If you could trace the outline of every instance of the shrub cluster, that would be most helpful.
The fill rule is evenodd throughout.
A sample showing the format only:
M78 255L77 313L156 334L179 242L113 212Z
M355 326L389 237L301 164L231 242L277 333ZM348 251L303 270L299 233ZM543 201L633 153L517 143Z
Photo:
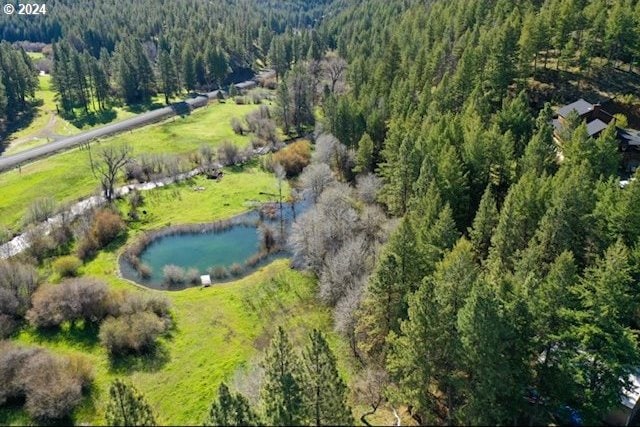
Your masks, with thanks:
M37 199L30 204L25 215L24 220L24 225L33 224L37 224L45 221L53 216L57 208L57 204L53 198L49 197L45 197Z
M72 410L81 402L83 393L87 391L93 379L93 371L88 360L78 356L61 358L54 356L42 349L19 347L7 342L0 342L0 406L10 399L17 400L24 400L26 411L35 419L41 421L59 420L69 416Z
M79 268L82 264L81 260L74 256L65 256L57 259L53 264L53 270L57 273L62 277L75 277Z
M73 279L57 285L46 285L39 288L34 294L32 300L32 307L27 314L27 318L31 324L37 327L56 327L65 322L76 322L81 320L95 324L101 322L112 310L113 302L110 297L108 286L101 282L91 279Z
M115 240L120 234L124 232L126 228L124 222L118 213L107 209L103 209L96 212L93 216L90 227L84 234L78 243L77 250L77 256L84 261L94 255L99 250L105 247Z
M13 331L18 321L23 318L30 306L31 297L38 287L39 281L37 271L32 266L16 262L6 261L0 261L0 338L10 335Z
M155 346L157 337L166 332L167 328L165 323L161 318L150 312L145 311L132 314L127 314L117 317L110 317L104 321L101 326L99 336L102 343L112 355L120 355L130 353L140 354L150 350Z
M262 106L258 109L250 113L245 116L248 132L254 134L256 138L253 143L254 147L261 147L267 145L277 145L280 141L277 131L277 127L267 106Z
M291 144L285 148L277 152L272 155L269 163L273 165L280 164L284 169L287 177L291 178L298 175L309 165L311 158L311 147L308 141L302 140ZM273 166L268 169L273 171Z
M159 336L168 331L172 324L170 314L170 306L168 301L163 297L151 294L134 293L121 295L119 303L115 307L114 313L103 322L100 328L99 337L101 342L113 356L119 356L131 353L140 354L153 349Z
M170 176L174 176L186 172L189 168L188 162L179 155L171 154L145 154L130 162L125 167L125 179L128 181L137 181L141 183L155 180Z

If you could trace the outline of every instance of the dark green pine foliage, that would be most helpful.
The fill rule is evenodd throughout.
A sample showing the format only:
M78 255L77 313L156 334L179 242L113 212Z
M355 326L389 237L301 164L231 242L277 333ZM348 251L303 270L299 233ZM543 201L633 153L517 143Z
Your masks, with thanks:
M399 332L399 326L401 321L406 315L407 298L410 293L417 289L425 273L423 269L422 258L415 240L416 231L409 219L403 218L382 252L376 268L367 286L366 294L363 303L358 328L361 336L360 347L365 353L374 358L383 357L386 350L386 339L389 332L394 331Z
M580 306L575 291L578 280L578 269L573 256L570 252L563 252L553 262L546 277L539 283L524 279L522 283L527 283L528 302L532 320L534 354L531 355L535 363L533 369L533 383L537 393L533 398L533 406L530 410L530 416L533 424L538 425L546 422L545 407L559 407L569 401L572 396L581 392L573 381L574 370L570 363L572 352L571 345L567 345L572 323L571 313Z
M282 327L279 327L267 351L263 365L265 372L261 393L264 412L268 425L294 426L303 424L305 416L305 410L303 404L303 386L301 382L300 361L294 352L292 346L286 333Z
M416 293L409 298L408 319L403 322L400 335L391 338L391 349L388 361L388 366L398 385L398 393L402 400L412 402L414 406L414 413L419 414L421 423L431 423L436 421L440 408L446 408L446 419L448 424L459 424L463 419L458 411L464 401L463 397L466 391L465 370L463 349L457 322L459 312L465 304L466 300L478 277L480 270L476 263L473 248L469 241L462 238L437 266L434 275L426 278Z
M577 291L582 307L574 313L573 327L571 331L572 341L576 347L570 363L576 371L574 377L576 388L583 393L573 395L576 406L582 409L586 416L585 423L600 423L600 417L618 405L624 390L629 388L628 378L637 368L640 358L637 341L634 333L629 325L638 308L638 286L632 275L628 250L622 242L617 242L608 249L604 255L592 267L588 268Z
M160 44L160 51L158 59L159 71L160 79L162 87L162 91L164 94L165 104L169 104L170 100L178 90L178 85L176 73L171 57L168 44L164 39Z
M537 120L537 130L525 148L524 154L520 161L520 166L521 174L531 172L541 176L543 173L552 174L557 168L557 156L556 145L553 139L553 130L550 123L552 118L551 104L546 104L544 108L540 113Z
M239 393L232 394L225 383L221 383L218 389L218 394L217 398L211 405L208 416L203 424L206 426L252 426L261 425L257 415L250 406L249 402L244 396Z
M306 412L306 419L304 424L317 426L352 425L354 421L351 413L351 409L347 403L347 388L340 376L337 369L335 357L322 333L314 329L309 336L310 341L302 353L302 381L304 401Z
M182 76L184 83L184 85L187 90L191 90L195 89L198 82L198 76L196 63L197 61L195 51L192 43L188 42L185 47L182 54Z
M109 399L106 410L106 421L108 426L154 426L158 424L152 409L143 396L133 385L127 383L117 378L111 385L109 391Z
M465 359L464 363L468 376L466 387L466 403L461 412L466 424L475 425L484 425L517 424L518 417L526 405L523 396L529 381L528 373L529 369L526 348L517 345L524 339L518 327L520 314L517 306L512 308L502 300L490 284L483 280L479 280L474 285L464 306L459 313L457 323L462 345L462 353Z
M113 57L113 72L115 79L116 86L120 95L127 104L135 104L148 102L154 93L154 80L152 67L140 41L133 39L126 39L117 45Z
M354 168L354 173L360 173L364 174L369 173L374 171L374 144L371 138L367 132L362 137L358 143L356 158L356 165Z
M472 226L468 231L469 238L473 247L476 259L481 261L487 258L491 242L491 238L498 223L499 215L494 196L490 186L487 186L481 200L474 219Z

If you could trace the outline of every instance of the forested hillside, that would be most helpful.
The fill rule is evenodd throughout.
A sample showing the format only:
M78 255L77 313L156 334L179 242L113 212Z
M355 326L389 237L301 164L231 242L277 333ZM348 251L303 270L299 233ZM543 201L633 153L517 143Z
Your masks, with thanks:
M51 71L59 109L69 116L102 112L115 102L133 105L148 104L155 93L162 93L166 102L183 90L222 88L230 75L237 75L234 80L251 78L251 71L265 65L268 56L273 57L277 48L280 59L290 64L310 54L320 55L325 49L314 29L322 20L332 1L322 0L310 2L298 1L281 2L245 0L209 2L194 0L177 2L154 0L123 5L118 1L71 1L60 0L47 3L48 14L37 16L0 16L0 38L9 42L26 41L35 47L39 43L53 43L53 50L47 48L46 53L52 61Z
M123 7L123 1L50 1L48 17L10 21L0 16L0 34L5 39L52 43L52 79L62 111L106 109L113 102L137 105L162 92L167 103L179 91L224 87L228 76L238 70L270 67L277 73L268 95L274 102L230 123L237 138L255 137L245 154L282 149L260 162L263 169L276 176L281 216L283 184L287 178L312 207L296 218L288 237L292 268L310 271L318 307L331 309L334 330L344 343L339 364L325 336L314 329L301 352L293 342L300 333L279 328L269 346L262 335L250 344L265 351L259 371L244 388L222 383L205 422L211 424L331 425L345 423L487 425L601 424L633 388L632 378L640 369L640 172L630 171L618 142L618 128L640 123L640 0L406 0L268 1L264 0L176 1L146 0ZM578 115L570 115L562 130L553 129L558 107L583 97L612 107L617 119L594 138ZM34 320L28 295L9 312L17 330ZM228 142L216 151L219 158L241 171L239 149ZM179 160L211 164L215 155L207 144ZM25 53L4 43L0 53L24 62L22 76L32 67ZM281 136L313 140L313 155L304 141L283 149ZM269 295L299 290L272 279ZM98 250L97 262L116 262L111 246ZM106 419L117 424L113 400L119 385L115 382ZM34 84L26 76L17 99L30 96ZM126 225L140 228L137 200ZM141 412L155 422L148 404L136 396ZM279 306L275 311L294 324L300 319ZM263 314L246 299L240 305L258 317ZM227 340L241 327L229 320ZM193 343L181 356L204 352ZM229 370L221 370L215 381L229 380ZM261 230L261 239L272 240L276 234ZM170 225L184 218L161 216ZM0 67L4 82L12 71ZM187 330L179 322L177 335ZM113 214L121 222L117 205Z
M557 417L564 405L576 409L587 423L598 423L616 406L640 362L637 343L640 216L640 183L634 179L624 190L619 187L620 158L613 125L598 138L589 138L584 124L574 121L561 148L553 141L552 105L541 106L542 101L559 101L554 95L538 93L540 79L552 76L556 85L605 71L599 90L609 84L605 75L624 72L626 82L636 81L640 56L640 2L624 0L475 1L471 0L390 2L371 0L350 7L322 28L348 63L347 94L324 102L327 128L352 151L357 162L384 179L380 197L390 213L402 219L378 257L373 273L362 288L357 287L344 300L358 300L346 333L354 340L354 351L371 368L389 374L385 396L398 405L405 405L418 423L493 424L567 422ZM638 94L608 90L637 108ZM339 301L335 312L345 315ZM310 244L300 253L314 252Z

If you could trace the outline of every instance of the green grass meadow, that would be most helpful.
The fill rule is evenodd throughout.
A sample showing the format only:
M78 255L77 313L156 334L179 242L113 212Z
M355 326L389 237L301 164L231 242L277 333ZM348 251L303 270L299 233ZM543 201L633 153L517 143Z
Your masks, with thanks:
M15 231L19 229L21 219L30 203L40 197L52 197L60 204L70 203L93 193L98 187L99 181L92 174L89 158L89 151L77 148L25 165L19 170L13 170L0 174L0 225ZM227 139L239 145L247 144L250 140L248 136L239 136L233 133L230 123L232 117L240 117L256 108L256 105L238 105L230 103L214 103L204 108L196 110L190 116L171 118L164 122L117 135L91 145L94 151L102 144L130 144L136 156L145 153L173 153L184 154L198 149L203 144L215 147Z
M347 377L351 368L346 345L332 330L331 311L316 300L316 282L314 278L290 269L287 260L279 259L238 281L205 288L194 288L173 292L162 292L172 303L175 326L169 336L162 339L159 348L154 355L142 358L111 359L97 340L97 331L66 327L56 332L45 332L29 327L23 328L14 339L18 343L41 346L63 355L78 353L89 358L95 370L94 386L90 394L74 414L73 424L103 424L104 405L109 384L116 377L125 377L143 392L156 411L162 424L193 425L201 423L221 381L230 381L234 375L259 359L277 325L285 326L295 342L302 344L313 327L325 331L338 355L343 376ZM259 192L273 192L276 185L275 177L254 165L228 169L220 181L212 181L200 177L178 184L142 193L145 199L143 207L147 212L140 220L130 223L127 238L107 249L81 268L80 275L105 280L112 288L138 292L160 292L145 289L119 277L117 263L118 254L142 232L174 223L191 223L208 222L230 217L251 208L253 202L267 200ZM0 412L0 425L18 425L32 422L23 410L17 407L1 407ZM40 271L52 281L59 281L46 264ZM118 206L124 214L128 211L127 201L121 201Z

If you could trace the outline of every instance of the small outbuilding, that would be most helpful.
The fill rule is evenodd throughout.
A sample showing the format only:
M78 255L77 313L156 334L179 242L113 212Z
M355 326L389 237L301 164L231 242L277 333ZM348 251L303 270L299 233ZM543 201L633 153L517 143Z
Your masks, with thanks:
M208 287L211 286L212 283L210 275L201 275L200 278L201 279L201 283L204 287Z

